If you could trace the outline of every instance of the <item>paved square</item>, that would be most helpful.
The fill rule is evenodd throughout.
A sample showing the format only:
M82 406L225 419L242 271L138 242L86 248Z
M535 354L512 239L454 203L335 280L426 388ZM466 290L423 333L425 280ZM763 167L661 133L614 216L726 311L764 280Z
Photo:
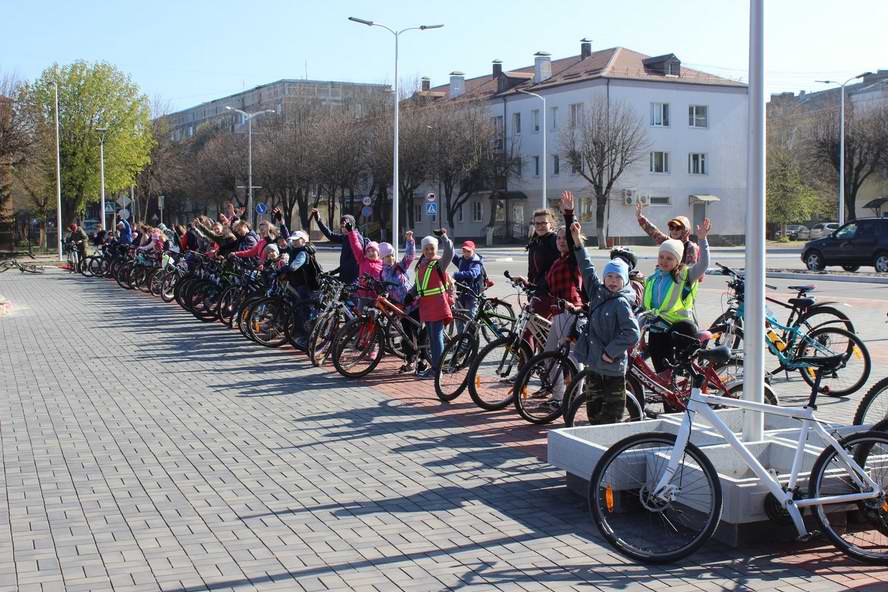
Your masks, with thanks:
M888 590L888 570L851 563L824 542L737 551L714 544L678 566L636 566L610 550L598 536L581 500L566 492L563 475L544 462L545 428L530 427L508 412L481 414L469 401L441 407L429 383L400 378L382 368L370 380L347 382L330 370L316 369L291 349L271 350L252 344L217 323L203 324L176 306L143 294L123 291L114 283L53 270L42 276L0 275L0 292L11 304L0 315L0 426L3 469L0 490L0 591L103 590L126 591L273 590L304 591L557 590L783 591Z

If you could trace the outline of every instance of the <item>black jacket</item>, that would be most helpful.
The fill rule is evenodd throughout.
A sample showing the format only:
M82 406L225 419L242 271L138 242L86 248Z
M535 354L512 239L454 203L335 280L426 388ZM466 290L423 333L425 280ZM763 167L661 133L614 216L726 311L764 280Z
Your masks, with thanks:
M340 254L339 271L339 278L345 283L352 283L359 277L359 265L355 258L347 239L346 235L334 232L317 216L317 222L321 231L328 240L342 245ZM358 240L365 247L368 241L359 233Z
M535 234L530 240L526 248L528 252L528 281L537 286L537 295L542 296L548 293L546 282L546 273L560 256L557 246L557 236L553 231L541 237Z

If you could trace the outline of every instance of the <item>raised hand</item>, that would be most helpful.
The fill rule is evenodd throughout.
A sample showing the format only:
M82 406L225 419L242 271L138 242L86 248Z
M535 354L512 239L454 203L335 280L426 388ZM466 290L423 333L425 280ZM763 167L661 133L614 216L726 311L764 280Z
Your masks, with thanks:
M561 195L561 199L560 206L562 213L569 210L570 211L574 210L574 197L571 191L564 191Z
M406 241L410 241L414 240L414 235L413 231L407 231L405 234L405 239Z
M319 212L317 209L313 209L310 211L309 220L310 220L313 218L318 218L319 216Z
M579 222L575 221L571 225L570 230L573 241L576 246L582 246L581 239L581 226Z
M642 218L645 205L646 204L644 204L639 201L640 202L636 202L635 208L636 212L636 217L638 218Z
M706 239L711 229L711 222L709 218L704 218L702 225L697 225L696 232L698 240L702 240Z

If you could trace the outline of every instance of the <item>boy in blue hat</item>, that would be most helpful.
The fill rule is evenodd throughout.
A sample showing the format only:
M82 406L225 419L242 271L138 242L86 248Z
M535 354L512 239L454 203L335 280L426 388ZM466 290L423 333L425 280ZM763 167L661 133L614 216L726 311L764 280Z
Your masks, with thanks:
M576 356L592 373L585 381L583 394L587 403L587 412L590 423L594 425L619 422L622 418L625 407L626 386L625 379L628 363L628 351L640 338L639 327L632 310L635 294L629 283L629 267L622 259L613 259L604 266L601 280L597 274L591 259L582 244L580 236L580 223L574 222L570 229L575 247L576 260L583 277L583 286L588 298L588 320L576 344Z

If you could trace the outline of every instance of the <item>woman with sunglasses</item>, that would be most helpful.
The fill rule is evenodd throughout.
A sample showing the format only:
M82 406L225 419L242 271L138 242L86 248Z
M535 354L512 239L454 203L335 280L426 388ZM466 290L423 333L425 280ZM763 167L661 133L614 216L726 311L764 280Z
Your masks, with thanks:
M643 215L644 204L636 203L636 215L640 227L659 245L668 239L679 240L683 245L683 254L680 263L687 265L693 265L700 259L700 249L698 244L690 240L691 225L689 219L684 216L677 216L668 221L668 235L664 233Z

